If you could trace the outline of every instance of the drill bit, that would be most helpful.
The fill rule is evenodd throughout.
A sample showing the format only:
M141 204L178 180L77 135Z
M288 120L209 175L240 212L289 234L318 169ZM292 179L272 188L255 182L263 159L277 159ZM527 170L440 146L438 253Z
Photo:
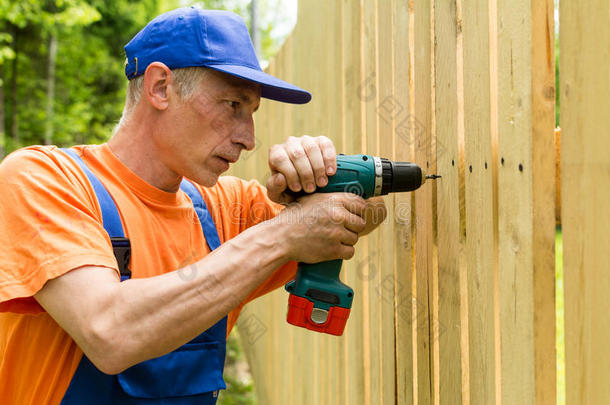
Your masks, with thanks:
M439 175L433 174L429 174L431 175L425 175L426 179L434 179L441 178L441 176Z

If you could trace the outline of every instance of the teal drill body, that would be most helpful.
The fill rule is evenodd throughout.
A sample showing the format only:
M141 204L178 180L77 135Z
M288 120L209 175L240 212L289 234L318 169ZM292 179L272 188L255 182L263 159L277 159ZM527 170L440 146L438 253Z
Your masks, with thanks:
M340 259L315 264L299 263L295 279L288 283L285 288L290 294L287 320L291 324L320 332L338 335L342 334L351 308L354 292L350 287L341 282L339 277L342 264ZM347 192L359 195L365 199L398 191L412 191L421 186L426 178L425 173L417 164L406 162L393 162L389 160L368 155L338 155L337 160L337 170L335 175L329 177L327 186L315 190L322 193Z

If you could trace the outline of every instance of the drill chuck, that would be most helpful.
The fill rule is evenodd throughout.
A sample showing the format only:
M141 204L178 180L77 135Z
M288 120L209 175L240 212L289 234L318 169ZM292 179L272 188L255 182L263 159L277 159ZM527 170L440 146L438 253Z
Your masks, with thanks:
M381 193L378 195L385 195L389 193L414 191L423 185L426 179L426 175L419 165L409 162L396 162L383 158L379 158L382 166L382 182Z

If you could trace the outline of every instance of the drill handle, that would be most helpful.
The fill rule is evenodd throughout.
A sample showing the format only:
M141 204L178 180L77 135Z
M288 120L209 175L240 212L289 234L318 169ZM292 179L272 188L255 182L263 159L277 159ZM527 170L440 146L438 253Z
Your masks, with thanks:
M291 324L319 332L335 335L341 335L345 327L353 300L353 290L339 280L339 275L342 264L341 259L312 264L299 263L295 279L287 284L285 288L290 293L287 320Z

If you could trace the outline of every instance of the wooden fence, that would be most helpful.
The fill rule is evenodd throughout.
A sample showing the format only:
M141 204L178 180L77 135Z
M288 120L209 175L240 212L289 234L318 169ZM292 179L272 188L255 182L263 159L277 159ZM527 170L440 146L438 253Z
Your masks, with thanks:
M356 256L344 265L343 278L355 291L353 308L344 336L333 338L286 324L287 293L280 290L247 306L237 326L247 351L261 404L556 404L555 295L555 46L553 0L300 0L297 26L267 71L312 91L314 101L302 107L264 101L256 117L258 151L246 155L233 174L264 181L268 174L265 149L293 134L327 135L341 153L365 153L412 162L444 176L413 193L387 196L388 218L378 230L358 242ZM605 271L609 266L610 136L610 12L607 0L561 1L561 41L562 205L565 278L567 396L568 404L601 404L610 401L610 278Z

